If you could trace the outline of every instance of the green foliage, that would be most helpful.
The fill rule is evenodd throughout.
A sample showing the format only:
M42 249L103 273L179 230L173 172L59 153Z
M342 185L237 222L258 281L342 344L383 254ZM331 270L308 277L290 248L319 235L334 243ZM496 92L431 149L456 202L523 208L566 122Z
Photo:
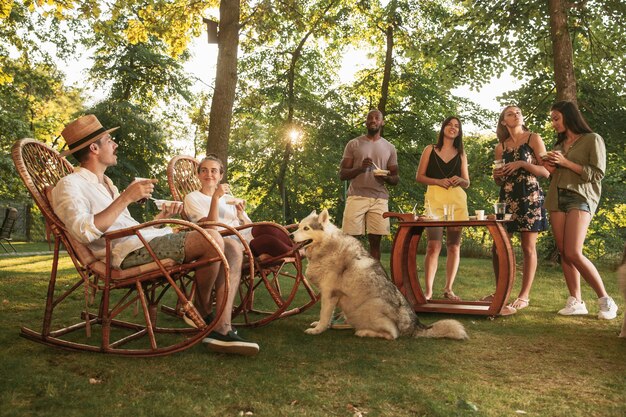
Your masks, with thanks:
M555 96L548 7L543 1L434 1L262 0L241 3L239 74L229 150L229 180L237 193L247 198L253 219L283 221L301 218L314 209L329 208L335 219L341 219L346 185L337 178L344 144L362 133L365 114L379 103L386 49L385 29L393 27L393 51L384 135L398 150L401 184L391 189L391 210L421 210L424 188L413 181L422 150L434 141L443 118L458 114L464 125L493 130L497 115L451 93L462 84L477 88L509 68L523 86L498 98L502 104L516 103L523 109L528 127L541 134L549 149L555 138L548 121L549 108ZM17 180L7 153L16 138L30 135L51 143L70 118L83 113L81 92L64 86L58 57L74 57L80 45L95 52L90 81L107 91L106 99L92 108L106 125L123 125L117 136L122 143L118 168L110 171L121 189L136 175L160 178L158 196L166 196L164 165L179 145L173 139L190 138L199 157L206 146L211 91L192 96L189 91L194 81L181 68L188 56L187 44L202 28L201 16L215 15L219 2L153 1L54 1L18 1L0 8L0 149L0 170L5 181L0 185L0 198L25 198L25 192ZM619 218L626 191L626 104L625 25L626 11L621 1L575 2L568 9L580 106L591 126L605 139L609 165L603 183L603 196L587 242L590 257L604 257L620 250L626 235ZM490 176L494 139L489 133L466 134L465 143L470 165L471 186L467 191L470 208L489 207L498 191ZM349 49L367 50L369 56L353 80L341 84L338 72ZM539 241L546 254L552 251L548 232ZM289 143L288 134L294 127L301 132L297 143Z
M72 113L81 107L81 91L64 85L64 76L54 59L43 46L44 39L57 44L58 57L72 51L72 46L63 46L68 43L53 18L47 18L38 14L31 15L21 2L15 2L8 16L2 19L0 51L0 175L4 179L0 184L0 201L26 201L28 197L26 190L16 172L10 156L11 147L16 140L25 137L31 137L51 144L55 144L55 138Z

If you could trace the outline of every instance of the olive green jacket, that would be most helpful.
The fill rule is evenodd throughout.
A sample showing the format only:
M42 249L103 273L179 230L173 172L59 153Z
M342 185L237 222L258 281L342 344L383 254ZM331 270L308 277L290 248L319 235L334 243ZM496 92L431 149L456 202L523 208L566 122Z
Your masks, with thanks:
M601 181L605 175L606 165L606 151L604 142L602 137L595 133L586 133L573 143L564 155L570 161L582 166L584 172L580 175L566 168L560 167L552 174L548 193L545 202L545 206L548 211L558 211L558 189L566 189L577 193L584 197L589 205L592 215L596 212L601 194ZM562 143L553 149L563 151Z

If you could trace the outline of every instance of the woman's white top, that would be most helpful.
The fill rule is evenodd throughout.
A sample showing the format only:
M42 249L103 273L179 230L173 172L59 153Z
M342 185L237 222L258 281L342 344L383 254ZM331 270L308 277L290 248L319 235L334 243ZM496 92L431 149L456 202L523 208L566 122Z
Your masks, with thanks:
M211 205L212 197L205 194L198 190L188 193L184 200L184 212L189 220L196 223L201 219L208 216ZM223 195L218 202L218 221L227 225L234 227L240 226L245 223L250 223L251 221L247 214L243 212L243 223L239 218L237 214L236 206L231 204L226 204L227 198L232 198L232 196ZM248 242L251 240L251 229L249 228L241 232ZM232 236L236 239L238 237Z

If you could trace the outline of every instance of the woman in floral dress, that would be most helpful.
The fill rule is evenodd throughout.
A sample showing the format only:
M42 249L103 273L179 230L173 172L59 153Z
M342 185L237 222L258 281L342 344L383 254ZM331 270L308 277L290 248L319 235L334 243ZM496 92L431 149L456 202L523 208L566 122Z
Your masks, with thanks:
M525 126L521 110L515 106L507 106L500 115L496 132L499 142L495 148L495 160L504 160L504 166L494 170L493 176L496 183L501 186L499 201L507 203L507 213L512 214L511 221L506 224L509 235L515 232L520 232L523 255L523 266L522 285L518 296L514 302L508 305L508 315L528 306L530 301L530 293L537 266L536 240L540 231L547 230L548 226L546 212L543 207L544 197L538 178L549 176L549 172L541 163L540 155L544 154L546 150L543 140L538 134L530 132ZM494 249L494 266L498 265ZM494 268L497 276L497 267Z

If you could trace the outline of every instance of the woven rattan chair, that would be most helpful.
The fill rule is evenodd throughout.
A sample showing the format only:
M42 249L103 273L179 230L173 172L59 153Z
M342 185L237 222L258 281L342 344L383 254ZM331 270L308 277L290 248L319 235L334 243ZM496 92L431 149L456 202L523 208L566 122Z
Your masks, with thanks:
M233 323L242 326L258 326L266 324L278 318L282 318L303 312L314 304L318 299L318 295L306 278L303 272L302 258L299 252L299 245L293 243L293 247L288 253L274 257L252 258L255 266L254 273L242 278L238 294L238 301L233 312ZM167 174L169 187L173 198L178 201L184 201L185 196L191 192L200 189L201 185L196 173L199 162L195 158L188 156L176 156L168 164ZM289 237L289 230L293 229L295 225L285 227L272 222L258 222L238 227L239 231L259 225L265 225L276 228Z
M224 307L223 303L216 307L216 319L206 324L188 297L184 283L192 280L194 269L212 262L221 262L228 283L229 267L224 254L210 235L202 228L183 220L156 220L133 227L105 233L107 252L105 262L97 259L87 247L73 239L52 209L50 201L51 190L62 177L74 171L72 165L55 150L33 139L21 139L13 145L12 156L18 172L49 225L54 239L54 252L41 331L22 327L20 336L45 344L72 350L82 350L133 356L158 356L181 351L201 341L213 328ZM197 230L215 250L216 256L208 261L177 264L171 259L159 260L146 245L155 261L151 263L123 270L111 268L111 240L136 234L144 243L142 228L165 224ZM198 328L187 327L182 320L165 315L156 322L160 304L177 301ZM59 250L62 244L65 248L79 276L74 278L59 280L57 274L60 259Z

